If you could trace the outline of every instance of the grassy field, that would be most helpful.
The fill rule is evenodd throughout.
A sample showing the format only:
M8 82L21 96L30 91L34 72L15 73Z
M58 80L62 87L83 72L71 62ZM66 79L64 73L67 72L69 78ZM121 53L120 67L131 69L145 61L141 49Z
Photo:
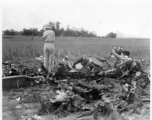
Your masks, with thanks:
M150 40L148 39L120 39L116 39L96 38L85 38L79 37L81 38L67 37L57 37L55 42L56 50L56 54L59 58L63 55L67 55L72 58L77 58L83 55L84 54L89 55L100 58L108 57L111 52L112 45L113 46L120 46L127 50L131 52L131 58L138 59L138 58L146 60L149 64L150 58ZM3 60L11 60L15 59L20 60L24 59L25 60L31 59L38 56L43 55L43 42L41 37L35 37L33 41L32 42L31 37L15 37L13 38L3 38Z

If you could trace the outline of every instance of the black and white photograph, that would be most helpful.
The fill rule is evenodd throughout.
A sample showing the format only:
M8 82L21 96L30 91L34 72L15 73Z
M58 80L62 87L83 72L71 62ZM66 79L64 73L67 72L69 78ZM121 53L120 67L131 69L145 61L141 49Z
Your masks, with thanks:
M2 56L2 76L1 105L2 111L1 119L4 120L150 120L150 69L150 0L2 0Z

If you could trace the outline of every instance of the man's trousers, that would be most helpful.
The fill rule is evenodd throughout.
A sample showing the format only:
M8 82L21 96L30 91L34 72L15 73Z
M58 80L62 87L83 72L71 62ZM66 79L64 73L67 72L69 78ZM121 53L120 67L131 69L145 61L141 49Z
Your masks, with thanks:
M54 62L53 58L55 50L55 48L54 43L50 42L46 42L48 43L44 43L44 66L48 71L48 73L51 73L53 68L54 68Z

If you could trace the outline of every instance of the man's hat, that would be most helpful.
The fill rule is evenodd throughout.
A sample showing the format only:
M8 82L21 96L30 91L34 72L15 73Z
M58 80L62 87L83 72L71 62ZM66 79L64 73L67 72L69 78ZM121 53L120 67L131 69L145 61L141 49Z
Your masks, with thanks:
M48 24L45 24L43 28L45 31L47 28L52 29L52 25Z

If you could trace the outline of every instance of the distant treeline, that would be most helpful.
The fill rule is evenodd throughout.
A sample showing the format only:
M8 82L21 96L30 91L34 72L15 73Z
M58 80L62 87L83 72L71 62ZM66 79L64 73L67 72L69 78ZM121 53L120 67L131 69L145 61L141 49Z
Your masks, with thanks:
M94 32L90 32L84 29L85 28L80 28L76 29L75 27L71 28L68 25L66 29L62 28L60 28L60 22L49 22L50 25L52 25L52 29L55 33L56 36L74 37L98 37L96 33ZM10 30L4 30L3 33L5 35L13 36L17 35L30 36L42 36L43 32L43 28L42 30L38 30L37 28L33 28L27 29L25 28L21 31L17 31L12 29ZM106 38L116 38L117 35L116 34L111 32L112 33L110 33L103 37Z
M111 32L105 36L101 37L104 38L116 38L117 36L117 34L112 32Z
M97 37L96 33L92 32L90 32L86 30L83 28L81 28L77 29L73 27L74 28L70 28L68 25L66 29L62 28L60 28L60 22L54 22L56 23L50 22L48 23L52 25L52 29L55 33L56 36L60 36L75 37ZM3 33L4 35L8 35L13 36L17 35L32 36L42 36L43 32L43 28L42 30L38 30L37 28L32 28L28 29L24 28L22 31L17 31L12 29L10 30L4 30Z

